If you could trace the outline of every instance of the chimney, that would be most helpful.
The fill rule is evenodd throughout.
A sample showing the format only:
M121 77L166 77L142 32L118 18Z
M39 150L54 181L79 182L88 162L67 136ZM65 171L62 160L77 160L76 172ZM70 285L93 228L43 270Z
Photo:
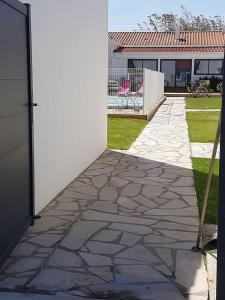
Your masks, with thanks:
M180 39L181 32L180 27L181 26L176 26L175 29L175 40L179 41Z

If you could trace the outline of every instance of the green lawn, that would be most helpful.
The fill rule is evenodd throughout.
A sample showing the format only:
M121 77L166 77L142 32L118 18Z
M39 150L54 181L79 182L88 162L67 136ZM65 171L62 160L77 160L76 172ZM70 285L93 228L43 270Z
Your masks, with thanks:
M118 149L125 150L129 149L131 145L139 135L145 127L147 125L148 121L139 119L134 119L112 118L108 118L108 148L111 149Z
M186 114L186 118L188 123L189 131L189 137L191 142L200 142L205 143L210 142L214 142L215 139L218 122L220 112L187 112Z
M214 98L186 98L186 109L203 109L201 110L208 109L221 109L221 99L220 97Z
M208 174L210 159L198 158L192 158L193 167L194 173L195 185L197 193L199 210L201 212L204 196L204 192L206 184ZM218 190L219 168L219 160L216 160L211 186L208 203L206 215L205 223L212 224L217 224L218 202Z

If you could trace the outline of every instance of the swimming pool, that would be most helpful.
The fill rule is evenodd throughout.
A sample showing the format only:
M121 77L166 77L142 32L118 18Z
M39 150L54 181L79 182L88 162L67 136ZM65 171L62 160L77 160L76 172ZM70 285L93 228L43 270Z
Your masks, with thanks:
M107 103L108 108L113 108L117 107L128 108L137 107L141 109L143 106L143 97L124 97L108 96Z

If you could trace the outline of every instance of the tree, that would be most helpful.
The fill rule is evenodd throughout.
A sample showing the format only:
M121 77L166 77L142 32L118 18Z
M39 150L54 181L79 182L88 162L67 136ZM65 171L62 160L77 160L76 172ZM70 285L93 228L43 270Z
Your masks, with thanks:
M154 32L163 31L163 32L170 31L175 31L176 26L180 26L182 31L195 31L199 30L203 31L212 30L223 30L225 23L224 17L220 16L206 16L202 15L196 16L190 12L183 6L181 6L181 14L179 15L173 13L163 14L160 15L155 13L148 16L146 21L137 24L138 29L134 31L156 31Z

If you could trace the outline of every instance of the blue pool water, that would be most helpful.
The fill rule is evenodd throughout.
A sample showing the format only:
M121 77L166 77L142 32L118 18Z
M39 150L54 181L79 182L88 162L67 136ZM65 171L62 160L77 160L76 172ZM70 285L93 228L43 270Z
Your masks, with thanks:
M108 108L111 108L119 106L126 107L132 107L137 106L141 108L142 106L143 108L143 98L141 97L124 97L108 96L107 103Z

